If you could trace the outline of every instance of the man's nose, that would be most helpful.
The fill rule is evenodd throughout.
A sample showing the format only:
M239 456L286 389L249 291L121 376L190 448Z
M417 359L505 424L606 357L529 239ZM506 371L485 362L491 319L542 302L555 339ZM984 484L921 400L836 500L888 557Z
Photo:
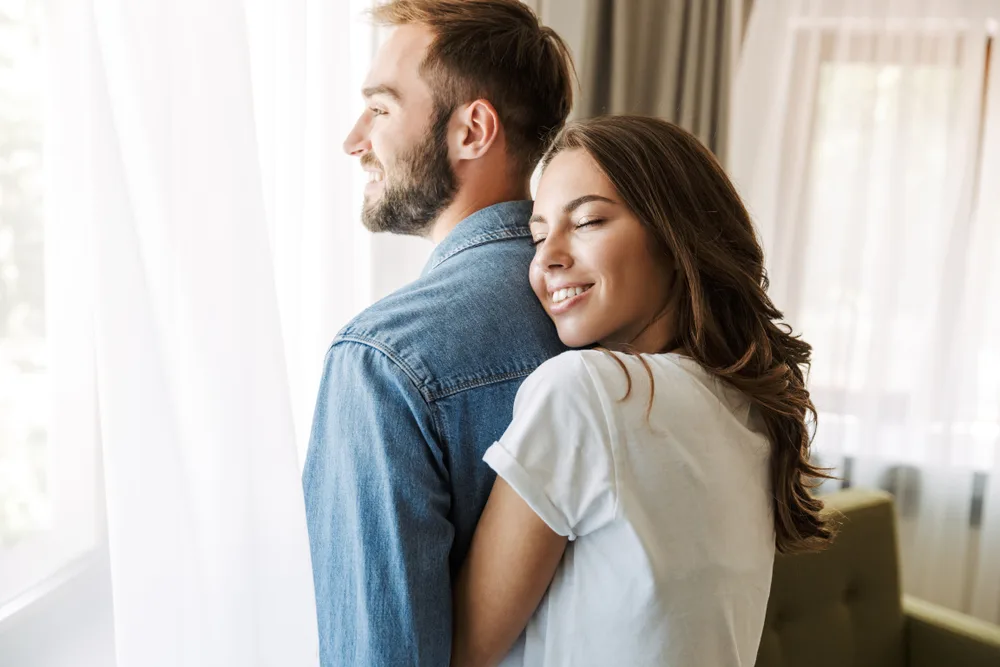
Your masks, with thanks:
M346 138L343 144L343 148L344 152L351 156L358 157L370 151L371 147L370 135L368 125L363 115L358 120Z

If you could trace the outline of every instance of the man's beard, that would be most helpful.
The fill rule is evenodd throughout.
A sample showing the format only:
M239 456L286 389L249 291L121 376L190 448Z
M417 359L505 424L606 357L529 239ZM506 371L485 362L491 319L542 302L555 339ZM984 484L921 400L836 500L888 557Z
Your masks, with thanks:
M425 140L402 155L394 166L394 179L392 183L387 182L381 197L373 202L365 201L362 214L362 221L366 228L373 232L387 232L405 235L426 236L438 216L453 200L457 191L457 180L448 158L447 129L451 110L438 109L431 133ZM362 164L367 166L379 163L371 152L362 157ZM383 169L383 179L388 176Z

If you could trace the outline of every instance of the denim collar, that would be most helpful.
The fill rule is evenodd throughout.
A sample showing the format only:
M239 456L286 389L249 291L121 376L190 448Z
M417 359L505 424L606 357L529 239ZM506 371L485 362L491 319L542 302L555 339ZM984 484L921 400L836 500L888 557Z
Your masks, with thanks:
M486 243L505 239L529 237L530 233L528 222L534 202L527 200L500 202L499 203L477 211L460 222L435 248L423 270L421 276L425 275L454 255L473 247Z

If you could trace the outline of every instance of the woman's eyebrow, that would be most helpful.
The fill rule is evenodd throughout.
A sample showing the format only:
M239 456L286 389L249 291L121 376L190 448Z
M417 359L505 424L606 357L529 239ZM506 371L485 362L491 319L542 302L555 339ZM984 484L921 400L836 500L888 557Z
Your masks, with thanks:
M581 205L594 201L598 201L613 204L617 204L612 199L595 194L590 194L579 197L569 202L564 208L564 213L568 214L572 212Z

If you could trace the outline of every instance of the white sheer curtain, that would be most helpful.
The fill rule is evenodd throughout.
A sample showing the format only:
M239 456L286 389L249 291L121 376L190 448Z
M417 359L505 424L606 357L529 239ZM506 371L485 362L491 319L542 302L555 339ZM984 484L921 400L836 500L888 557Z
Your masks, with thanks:
M55 414L55 422L74 427L84 441L101 443L117 666L313 665L318 662L313 592L299 471L323 355L337 328L373 298L370 240L359 224L359 173L339 148L360 106L358 92L371 52L374 31L357 21L368 0L333 3L321 0L48 0L47 15L56 103L51 114L48 276L64 313L51 320L53 359L81 354L76 364L53 365L52 385L72 389L85 409Z
M755 0L735 78L731 127L730 169L755 218L764 240L774 299L815 350L810 385L821 416L815 447L819 459L852 485L887 488L897 496L905 591L993 621L1000 621L1000 190L1000 68L996 45L989 47L1000 4L993 0Z

